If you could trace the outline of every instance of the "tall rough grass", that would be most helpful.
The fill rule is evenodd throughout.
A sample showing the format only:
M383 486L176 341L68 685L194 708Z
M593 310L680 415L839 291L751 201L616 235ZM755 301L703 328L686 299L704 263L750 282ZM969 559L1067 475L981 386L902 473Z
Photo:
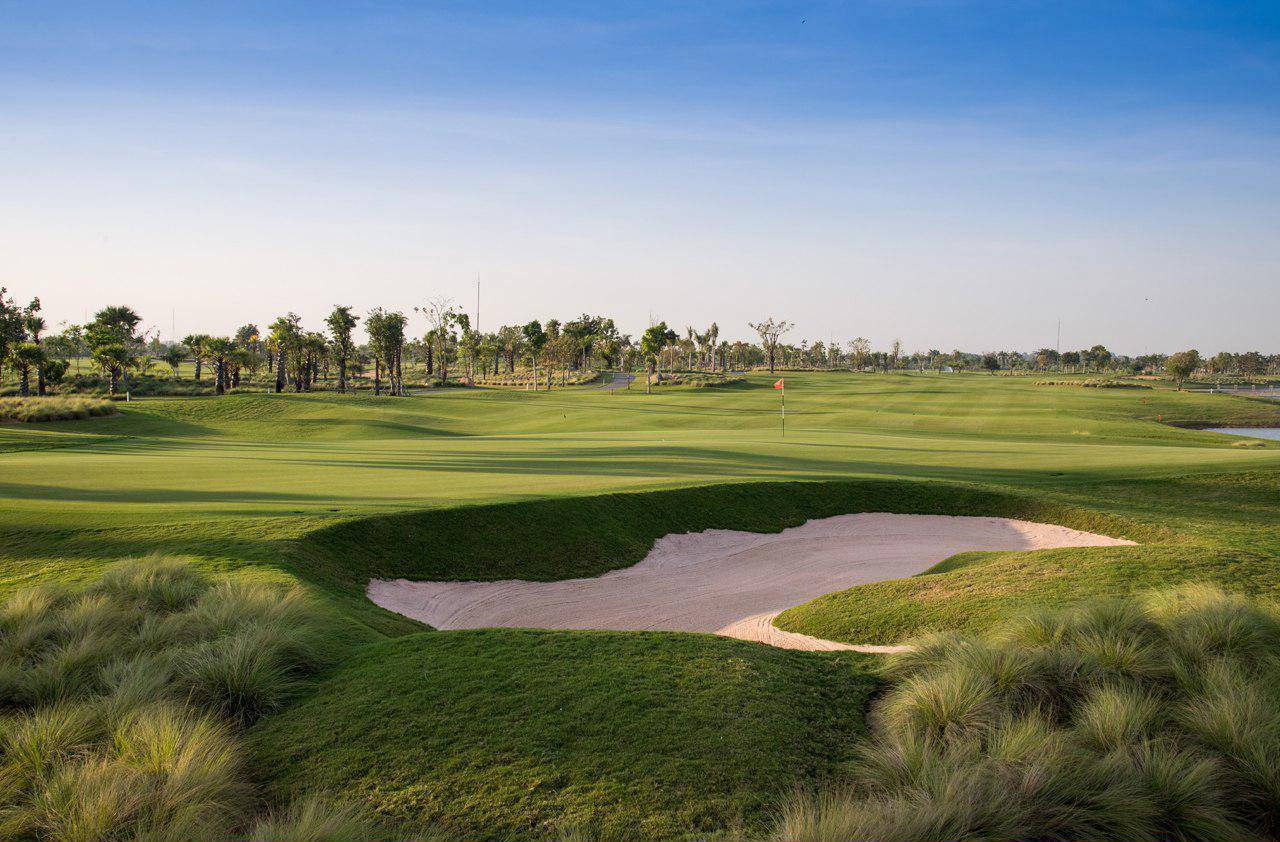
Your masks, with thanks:
M790 842L946 840L1254 840L1280 837L1280 615L1269 606L1196 585L1145 597L1028 614L985 636L935 635L917 640L913 649L889 660L884 670L893 683L873 712L874 737L859 753L847 783L815 794L799 794L785 802L776 838Z
M79 397L45 396L47 397L23 397L0 398L0 421L14 421L28 423L82 419L113 414L117 411L116 405L108 400Z
M47 585L14 594L0 608L0 840L215 840L260 832L246 826L256 804L242 759L239 727L283 705L302 680L328 661L316 611L298 591L213 581L182 561L155 557L120 564L83 589ZM310 807L272 820L273 838L346 838L287 833L315 826L321 807L318 801Z

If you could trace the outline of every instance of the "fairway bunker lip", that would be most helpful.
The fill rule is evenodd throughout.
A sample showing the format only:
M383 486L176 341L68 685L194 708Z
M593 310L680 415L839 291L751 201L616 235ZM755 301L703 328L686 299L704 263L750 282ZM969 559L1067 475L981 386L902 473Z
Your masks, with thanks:
M634 565L593 577L544 582L515 579L496 581L422 581L373 579L365 592L376 605L444 630L491 627L678 631L712 633L793 649L886 651L883 645L855 646L782 631L773 625L773 617L789 607L858 585L916 575L954 554L972 551L1023 551L1054 548L1131 545L1135 542L1050 524L995 517L876 513L845 514L812 520L774 534L715 529L692 533L672 533L658 539L644 559Z

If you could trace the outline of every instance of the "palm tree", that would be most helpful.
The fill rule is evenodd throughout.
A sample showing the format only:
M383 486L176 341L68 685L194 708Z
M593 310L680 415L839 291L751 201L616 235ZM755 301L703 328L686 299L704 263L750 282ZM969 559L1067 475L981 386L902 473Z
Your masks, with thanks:
M121 305L105 307L96 313L94 319L86 326L85 336L96 362L108 371L110 379L110 392L114 394L126 367L132 363L133 351L140 341L136 333L141 317L129 307Z
M269 327L269 341L276 351L275 381L274 392L279 393L284 391L287 375L286 365L296 350L301 335L300 318L296 314L290 313L276 319Z
M202 378L202 366L205 355L204 344L211 338L203 334L193 334L185 336L182 344L188 348L194 360L195 366L195 379L198 383Z
M40 348L41 335L46 327L46 322L39 314L41 307L38 296L25 308L23 316L23 325L32 343ZM44 367L46 360L41 362L36 366L37 373L38 395L45 396L45 378Z
M186 359L187 353L185 348L181 345L176 343L170 345L166 348L162 357L163 361L171 367L174 379L178 379L181 364Z
M30 395L30 368L38 368L45 363L45 354L38 344L27 342L15 346L10 352L10 358L12 365L21 373L21 396L26 397ZM43 394L43 382L39 393Z
M229 362L236 349L232 340L226 337L209 337L204 344L204 352L215 367L215 395L221 395L225 394L229 381Z
M336 305L326 320L330 333L334 355L337 361L339 382L338 391L345 393L347 389L347 365L353 351L352 332L360 318L351 314L351 307Z
M122 375L131 361L132 356L128 348L118 342L113 344L99 344L92 346L92 353L94 362L107 372L109 377L109 394L115 395L120 387Z
M660 373L662 352L670 345L678 340L678 336L673 330L669 329L665 322L661 322L647 329L641 338L641 349L644 356L646 375L646 393L651 395L651 381L653 373L656 367Z

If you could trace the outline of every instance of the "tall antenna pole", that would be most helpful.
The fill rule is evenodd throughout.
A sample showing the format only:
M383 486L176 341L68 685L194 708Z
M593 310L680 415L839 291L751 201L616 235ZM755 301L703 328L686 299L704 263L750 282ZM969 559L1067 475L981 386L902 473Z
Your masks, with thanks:
M480 330L480 276L478 272L476 283L476 308L475 329L478 333Z

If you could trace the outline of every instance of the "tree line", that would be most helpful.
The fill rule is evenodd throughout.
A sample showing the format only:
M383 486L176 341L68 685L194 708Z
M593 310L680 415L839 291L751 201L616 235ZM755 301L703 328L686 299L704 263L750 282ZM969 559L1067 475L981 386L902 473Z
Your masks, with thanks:
M195 384L209 382L217 395L262 378L275 392L307 392L325 380L326 387L347 393L361 383L376 395L405 395L407 371L413 366L424 383L442 385L503 381L533 389L551 389L571 373L602 369L644 373L647 388L680 370L714 374L755 369L780 370L850 369L860 371L928 370L1045 371L1133 374L1164 373L1181 383L1193 377L1262 376L1280 373L1280 355L1222 352L1204 359L1196 351L1130 357L1113 353L1102 345L1062 352L1044 347L1036 351L944 352L935 349L906 353L898 339L879 351L866 338L786 341L796 325L772 316L748 325L759 341L724 340L718 324L680 331L661 320L636 337L620 332L612 318L587 314L568 320L533 320L484 333L448 298L432 298L406 312L377 307L360 316L350 306L338 305L312 330L294 313L282 314L263 329L251 322L226 335L190 334L178 341L162 342L156 331L143 331L141 314L125 305L103 307L84 325L65 324L58 333L49 332L38 297L22 307L0 287L0 364L14 373L20 395L41 394L65 381L74 362L77 385L83 378L78 366L86 359L113 395L130 387L131 378L148 377L157 365L167 364L176 380L183 366L192 364ZM416 337L410 327L416 317L425 328Z

